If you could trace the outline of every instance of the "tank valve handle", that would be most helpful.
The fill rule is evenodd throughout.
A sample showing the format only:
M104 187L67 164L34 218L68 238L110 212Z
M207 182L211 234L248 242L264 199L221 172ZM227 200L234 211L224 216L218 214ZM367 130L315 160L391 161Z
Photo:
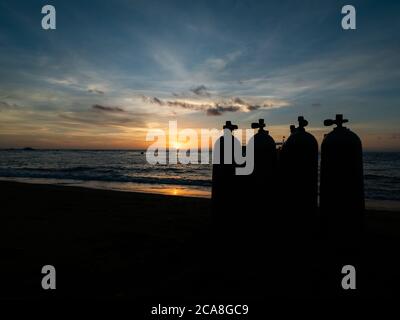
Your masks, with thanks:
M299 128L303 128L307 126L308 125L308 121L304 119L304 117L303 116L299 116L298 118Z
M236 125L234 125L230 122L232 121L226 121L226 123L223 127L223 129L229 129L231 131L238 129L238 126Z
M263 128L267 125L264 123L264 119L260 119L259 118L258 123L252 123L251 126L252 129L257 129L258 127L259 131L263 131Z
M324 121L324 125L326 126L330 126L334 124L338 125L336 126L338 127L342 127L343 123L347 123L348 121L348 119L343 119L343 115L341 114L337 114L335 120L331 119L328 119Z

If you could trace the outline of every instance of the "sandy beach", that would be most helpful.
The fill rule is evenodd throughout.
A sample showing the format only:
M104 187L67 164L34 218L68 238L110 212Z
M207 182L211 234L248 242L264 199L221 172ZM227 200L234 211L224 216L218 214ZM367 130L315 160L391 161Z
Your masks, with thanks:
M252 288L252 275L241 276L234 268L224 268L212 252L213 246L211 232L212 226L211 203L210 199L98 190L73 187L27 184L12 182L0 182L2 198L0 245L2 254L0 299L80 298L106 298L119 299L164 297L186 299L196 299L216 297L226 299L262 299L274 293L262 288ZM400 212L368 210L366 217L366 238L364 246L365 288L362 294L366 297L398 295L399 263L396 258L399 245ZM55 265L57 272L57 291L44 291L41 287L41 267L46 264ZM319 291L312 294L319 297Z

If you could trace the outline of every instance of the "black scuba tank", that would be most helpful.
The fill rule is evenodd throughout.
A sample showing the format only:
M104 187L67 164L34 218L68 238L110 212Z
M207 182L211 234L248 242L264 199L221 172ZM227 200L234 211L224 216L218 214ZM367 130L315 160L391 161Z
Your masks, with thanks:
M277 154L276 145L274 139L269 135L269 131L265 130L266 126L263 119L259 119L258 123L252 123L251 127L258 130L249 141L246 149L248 162L252 156L254 166L253 171L246 179L242 188L242 192L246 200L246 218L243 225L247 230L248 238L252 239L255 250L260 250L261 245L265 251L266 245L270 247L276 234L280 231L276 209L276 201L277 189L276 185L277 171ZM252 148L254 154L248 154Z
M223 217L228 215L234 205L233 202L234 199L233 194L235 190L235 169L236 167L234 159L234 148L241 147L239 141L231 134L229 135L232 143L232 150L230 150L231 160L225 159L224 153L226 132L216 142L214 146L213 155L212 184L212 203L213 211L217 217L223 218ZM226 121L226 124L223 126L224 132L227 128L232 134L232 131L238 128L237 125L233 125L230 121Z
M337 125L334 129L324 137L321 147L320 201L321 217L329 237L331 241L342 247L350 248L358 245L363 229L363 219L365 206L364 199L363 165L362 148L362 144L360 139L357 135L347 128L342 125L349 121L343 118L342 114L337 114L335 120L328 119L324 121L324 126Z
M258 123L252 123L252 129L258 129L258 132L253 136L249 142L253 143L254 153L254 169L251 175L253 178L253 183L256 183L260 188L263 183L263 189L270 187L274 188L275 179L276 175L277 157L276 144L273 138L269 135L269 131L265 130L265 126L264 119L259 119Z
M315 221L318 203L318 143L314 136L304 129L309 124L302 116L298 116L298 121L299 125L296 129L294 125L290 126L291 134L282 146L280 158L280 167L283 190L282 191L285 200L283 204L289 211L284 214L289 215L298 222L303 222L308 227L311 220ZM297 224L297 228L301 227L294 221L293 222Z
M309 123L300 115L297 120L299 124L297 128L293 125L290 126L291 134L283 144L281 149L279 162L280 170L280 213L283 217L282 232L285 235L281 238L282 246L286 254L283 258L286 282L285 283L286 287L295 292L301 292L306 296L313 290L309 280L311 277L309 265L312 265L315 253L315 241L317 226L318 194L318 143L314 136L304 129ZM305 260L310 264L302 264Z

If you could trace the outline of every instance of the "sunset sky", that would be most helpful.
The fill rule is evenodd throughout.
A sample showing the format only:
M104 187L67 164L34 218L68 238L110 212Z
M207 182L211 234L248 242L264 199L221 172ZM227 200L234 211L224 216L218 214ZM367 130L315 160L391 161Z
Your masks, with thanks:
M288 128L301 114L310 121L309 129L320 140L330 128L323 127L323 120L342 112L350 121L348 126L361 136L366 150L385 150L400 151L400 1L169 1L71 1L0 1L0 148L26 147L47 148L144 148L146 134L150 128L167 128L169 120L177 120L179 128L220 128L227 119L246 129L259 118L264 118L273 137L277 140L288 134ZM357 30L344 31L341 27L341 6L351 3L357 9ZM41 7L46 4L55 5L57 12L57 30L44 31L41 27Z

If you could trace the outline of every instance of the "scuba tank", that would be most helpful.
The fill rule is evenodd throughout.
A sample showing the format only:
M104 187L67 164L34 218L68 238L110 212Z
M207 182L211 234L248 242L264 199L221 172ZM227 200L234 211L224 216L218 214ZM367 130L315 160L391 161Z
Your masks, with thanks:
M334 120L330 119L324 121L325 126L337 125L334 129L324 137L321 147L320 205L322 228L323 233L326 237L326 248L322 251L326 253L327 287L335 295L358 295L362 294L363 281L358 279L363 279L363 271L361 257L361 246L363 235L364 211L365 207L364 198L362 144L360 138L342 124L349 122L339 113ZM340 285L343 277L341 270L346 265L354 266L357 272L357 290L343 290Z
M322 218L329 235L333 241L340 245L341 243L345 247L356 246L363 228L363 219L365 206L364 197L362 146L361 141L358 136L347 128L342 125L349 120L343 119L343 115L337 114L335 120L328 119L323 122L325 126L337 125L334 129L324 137L321 147L321 167L320 190L320 206Z
M259 121L251 124L252 129L259 129L249 141L248 144L252 144L254 153L253 158L254 166L253 171L250 175L246 177L246 182L243 190L246 199L250 232L253 232L252 236L263 235L261 237L268 236L277 231L275 223L276 214L273 209L276 196L276 179L277 157L276 145L274 139L269 135L269 131L265 130L266 126L263 119L259 119ZM261 208L265 208L261 214L260 210ZM248 147L247 152L251 149ZM249 159L249 154L246 158Z
M309 264L305 265L301 262L305 260L313 266L312 260L315 259L315 239L316 233L318 202L318 143L314 136L305 130L309 122L299 115L297 128L293 125L289 126L291 134L283 144L281 149L279 163L280 169L281 213L285 218L282 232L284 236L282 240L282 245L286 253L284 269L286 267L285 276L286 285L296 296L300 291L303 296L312 295L312 285L309 280L312 278L312 272L309 267Z
M291 134L285 142L282 147L280 158L280 166L283 185L284 189L282 190L285 198L290 199L285 203L294 211L286 212L291 215L291 219L295 219L299 223L304 222L305 226L310 226L311 220L315 220L315 216L317 211L318 199L318 143L314 136L304 129L309 123L300 115L298 119L299 126L297 128L293 125L290 126ZM300 210L301 214L298 214Z
M252 182L255 183L257 188L264 188L264 192L268 189L273 188L276 172L277 159L276 144L273 138L269 135L269 131L264 130L265 126L264 119L259 119L258 123L252 123L252 129L258 129L258 132L252 138L250 142L254 144L254 169L251 175L253 177Z
M225 148L225 134L217 140L214 146L213 159L212 186L212 198L213 204L218 205L224 202L229 199L229 191L233 177L235 174L234 156L233 147L231 153L232 157L230 163L224 163L229 161L228 158L225 162L224 146ZM224 131L226 129L232 131L238 128L237 125L233 125L230 121L226 121L226 123L223 127ZM236 138L232 136L232 148L235 144Z
M277 155L276 144L274 140L269 134L264 119L260 119L256 122L251 124L251 129L258 129L254 135L248 142L246 150L248 153L253 148L253 155L247 154L247 161L253 160L254 165L253 172L249 175L244 177L244 182L241 188L245 199L246 207L243 211L244 219L242 226L242 230L244 230L246 248L242 252L246 252L246 259L248 267L252 266L248 273L257 275L257 279L254 281L252 290L258 290L263 294L266 286L272 291L277 293L280 289L280 278L281 263L278 237L279 238L281 230L279 213L276 209L276 201L277 189L276 185L277 171ZM272 274L276 275L274 280L268 276Z
M212 217L213 221L210 237L210 250L214 266L221 270L218 272L226 272L226 268L234 269L240 279L240 273L242 271L236 258L238 252L243 252L242 238L243 236L241 220L245 214L241 209L241 205L243 200L241 196L242 186L239 185L238 177L235 172L237 166L235 162L234 155L236 148L242 149L239 140L232 135L233 130L237 129L238 125L233 125L231 121L227 121L223 127L224 131L223 135L219 137L214 146L213 151L212 182ZM231 156L231 159L226 158Z
M224 132L224 135L219 138L214 145L213 154L212 183L212 208L215 221L218 225L223 225L227 228L234 223L237 208L234 201L238 199L234 195L238 188L235 184L236 182L235 173L234 148L241 148L240 143L232 134L227 136L227 132ZM230 150L231 159L225 159L224 149L226 143L225 138L229 136L232 140L231 142L232 150ZM231 121L226 121L226 123L223 127L224 131L229 130L231 134L239 126L231 124Z

